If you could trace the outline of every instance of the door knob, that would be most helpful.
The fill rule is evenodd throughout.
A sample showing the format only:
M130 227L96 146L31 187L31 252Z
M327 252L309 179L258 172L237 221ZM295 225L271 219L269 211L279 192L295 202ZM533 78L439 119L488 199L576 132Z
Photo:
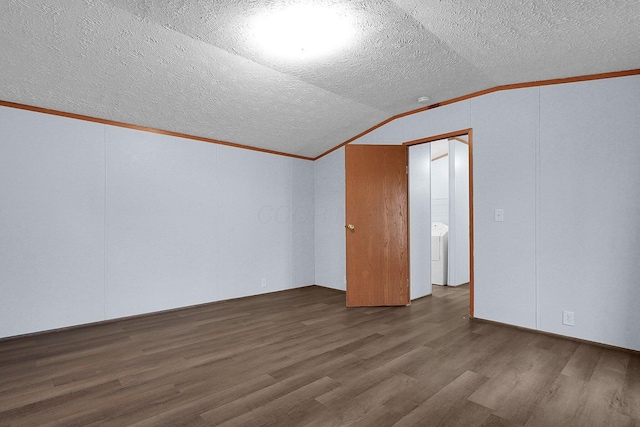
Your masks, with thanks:
M347 227L350 231L354 231L355 230L355 226L352 224L348 224Z

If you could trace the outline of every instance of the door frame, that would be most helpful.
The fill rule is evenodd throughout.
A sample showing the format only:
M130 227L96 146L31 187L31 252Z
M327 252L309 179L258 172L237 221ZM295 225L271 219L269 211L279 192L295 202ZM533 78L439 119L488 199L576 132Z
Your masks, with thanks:
M470 316L474 317L474 297L475 293L474 284L474 217L473 194L473 129L469 128L443 134L422 138L405 142L401 145L408 146L428 143L444 139L459 137L464 135L468 135L469 157L468 155L469 181L469 248L470 252L469 256L470 266L469 286L470 304ZM409 217L409 228L411 222Z

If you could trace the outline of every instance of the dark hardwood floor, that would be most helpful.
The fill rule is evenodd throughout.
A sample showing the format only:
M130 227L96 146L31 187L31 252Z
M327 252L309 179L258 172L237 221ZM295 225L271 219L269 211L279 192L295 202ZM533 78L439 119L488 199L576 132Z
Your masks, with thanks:
M408 307L345 308L345 293L318 287L303 288L120 321L0 342L0 426L302 426L619 426L640 426L640 355L474 320L468 318L468 288L435 287L433 296L420 299Z

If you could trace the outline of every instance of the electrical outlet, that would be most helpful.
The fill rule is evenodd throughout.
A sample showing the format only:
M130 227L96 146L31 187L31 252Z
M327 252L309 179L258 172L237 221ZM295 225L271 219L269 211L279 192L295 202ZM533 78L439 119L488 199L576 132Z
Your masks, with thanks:
M266 278L262 278L261 285L262 288L265 288L267 286L267 282Z
M574 312L570 311L563 311L563 319L562 321L563 325L571 326L575 326Z

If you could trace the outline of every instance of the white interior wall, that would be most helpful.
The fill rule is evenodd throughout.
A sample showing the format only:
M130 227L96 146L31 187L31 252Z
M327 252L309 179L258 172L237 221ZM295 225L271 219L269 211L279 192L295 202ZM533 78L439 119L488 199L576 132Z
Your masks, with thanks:
M640 297L640 104L640 75L626 78L601 80L588 83L544 87L540 89L540 136L538 241L539 327L543 330L639 350L640 346L640 312L637 308ZM561 321L563 310L574 311L575 327L564 326Z
M346 291L346 246L345 227L346 223L345 214L345 149L341 148L314 162L315 184L315 284L322 286Z
M315 284L315 194L315 162L300 160L291 161L292 200L291 205L292 210L289 214L292 221L292 235L290 256L292 269L291 287L297 287L303 284Z
M225 146L217 146L220 159L218 166L220 183L218 197L219 215L218 228L218 259L221 267L219 276L221 299L252 295L272 290L279 290L294 287L291 281L293 271L292 256L299 255L292 252L293 231L299 230L292 222L293 202L292 158L274 155L264 156L260 152L244 150ZM311 275L305 284L313 284ZM266 287L262 287L262 280L266 278ZM312 192L313 185L307 191Z
M217 147L186 140L180 140L167 136L107 126L107 172L106 176L107 202L106 217L107 237L105 318L109 319L216 300L218 296L216 247L210 243L218 238L216 225L220 218L218 207Z
M536 326L535 212L536 206L536 149L538 137L538 87L511 91L498 92L472 99L473 152L474 236L474 257L475 313L476 317L532 328ZM494 222L494 212L495 208L504 209L504 222Z
M0 338L224 299L314 284L314 162L265 153L98 124L0 106L0 289Z
M410 299L415 299L432 294L431 265L431 182L432 177L431 144L420 144L409 147L409 178L409 216L411 225L409 237L410 273Z
M470 278L469 199L469 157L468 145L456 140L449 141L448 172L450 193L449 202L449 237L448 242L449 246L448 285L453 286L458 286L469 282Z
M0 337L96 321L104 319L105 237L105 131L102 125L0 107Z
M637 138L640 133L640 75L618 78L496 92L394 120L353 142L369 144L395 144L473 127L475 317L581 338L640 351L640 336L635 332L640 316L632 302L640 300L640 288L637 284L640 271L637 255L640 251L640 198L636 196L640 181L640 145ZM562 327L562 309L576 312L576 327ZM495 208L504 209L504 222L494 222ZM316 235L326 231L316 223Z
M449 156L435 160L431 164L431 222L440 222L449 225Z

